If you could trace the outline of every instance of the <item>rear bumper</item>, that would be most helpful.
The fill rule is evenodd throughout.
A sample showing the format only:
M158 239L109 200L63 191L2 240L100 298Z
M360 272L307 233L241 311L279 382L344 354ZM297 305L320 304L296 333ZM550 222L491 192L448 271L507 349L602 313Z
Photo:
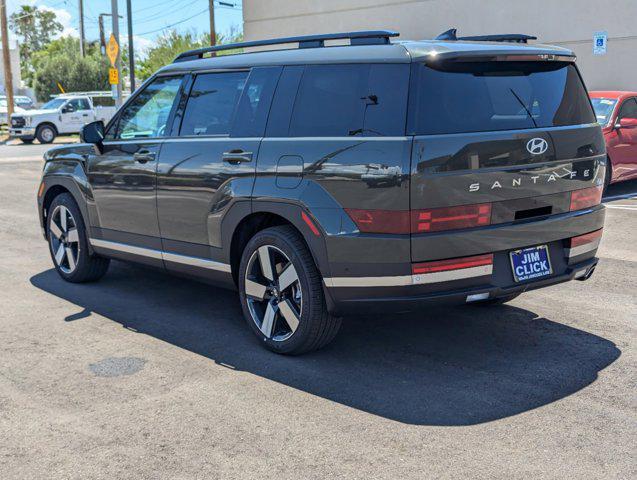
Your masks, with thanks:
M506 286L499 286L488 283L482 285L444 290L430 293L413 295L407 290L403 290L403 295L389 296L379 296L376 289L362 289L357 293L357 297L342 299L333 306L332 313L339 315L352 315L376 313L394 313L415 311L434 305L458 305L513 295L574 280L587 280L592 274L598 262L598 258L589 258L589 259L567 267L562 273L553 275L542 280Z
M569 239L603 228L605 212L603 205L591 209L553 216L547 219L437 234L426 237L423 242L428 248L419 248L402 262L391 261L395 257L387 247L387 240L381 236L375 241L368 236L339 238L339 247L348 242L348 261L330 264L332 275L326 275L324 281L331 311L336 314L349 314L386 311L394 312L416 310L422 305L433 303L466 303L469 295L480 295L480 300L501 297L588 276L597 263L596 255L599 239L587 245L570 248ZM550 276L518 283L514 280L510 256L510 251L545 244L548 248L552 272ZM413 263L450 259L486 254L493 254L492 264L421 275L411 273ZM404 242L411 242L408 236L402 240L395 239L397 248ZM330 255L328 239L328 255L344 257L341 253ZM384 248L374 246L379 241ZM420 256L413 261L414 253Z

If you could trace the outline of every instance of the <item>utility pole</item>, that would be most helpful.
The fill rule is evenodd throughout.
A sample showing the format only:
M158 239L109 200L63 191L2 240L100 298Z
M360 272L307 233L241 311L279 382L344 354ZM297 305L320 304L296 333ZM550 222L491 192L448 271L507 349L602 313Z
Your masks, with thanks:
M210 26L210 30L211 46L215 46L216 44L216 32L215 28L214 5L214 0L209 0L209 10ZM214 56L214 52L212 52L213 57Z
M0 0L0 25L2 45L5 89L5 93L7 101L7 118L10 125L10 117L14 111L14 105L12 73L10 54L10 50L7 23L6 0Z
M128 47L129 67L130 85L130 89L131 93L135 91L136 88L135 83L135 61L134 54L133 35L132 12L131 0L127 0L127 11L128 33Z
M109 14L100 14L98 18L100 43L100 51L102 55L106 55L106 43L105 39L104 22L104 16L109 16Z
M83 0L79 0L79 4L78 8L79 12L79 23L80 45L80 52L82 57L85 57L85 38L84 21L84 17Z
M118 4L118 0L111 0L112 29L112 33L118 45L120 44L119 37L119 23ZM118 71L118 76L119 80L116 86L117 92L117 96L115 100L116 106L119 107L122 105L122 97L121 74L121 49L118 49L117 58L116 57L115 67Z

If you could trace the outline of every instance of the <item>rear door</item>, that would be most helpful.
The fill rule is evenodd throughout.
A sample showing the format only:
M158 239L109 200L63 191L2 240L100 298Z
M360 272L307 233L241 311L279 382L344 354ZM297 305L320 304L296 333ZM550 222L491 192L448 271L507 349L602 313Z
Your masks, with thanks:
M157 202L159 223L167 268L177 270L196 274L215 269L215 261L221 260L221 224L227 211L238 201L245 203L248 209L253 186L257 157L272 97L281 69L280 67L260 67L246 70L200 73L193 77L189 93L184 97L175 126L179 135L168 140L162 149L158 169L158 185Z
M415 135L412 158L411 205L414 218L412 228L412 261L422 261L483 253L484 242L473 242L462 230L496 224L521 222L569 211L569 191L593 186L603 178L604 141L579 75L574 65L567 62L525 61L442 61L431 65L413 64L408 130ZM495 251L510 239L496 237L490 247ZM437 240L440 232L458 233L445 236L443 242Z

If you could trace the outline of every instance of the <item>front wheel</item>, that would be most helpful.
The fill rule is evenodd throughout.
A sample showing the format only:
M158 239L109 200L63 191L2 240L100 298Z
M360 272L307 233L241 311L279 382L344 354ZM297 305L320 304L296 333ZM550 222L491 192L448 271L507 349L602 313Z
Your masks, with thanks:
M239 287L242 309L247 322L267 348L277 353L295 355L319 349L326 345L334 338L340 327L341 322L340 318L331 316L327 311L322 286L321 276L308 249L299 233L292 226L281 226L266 229L256 234L250 241L243 252L239 275Z
M89 253L87 232L78 205L70 194L64 193L55 197L48 210L47 221L47 235L51 256L57 272L64 280L74 283L80 283L98 280L107 272L110 263L108 259Z
M57 136L57 132L53 126L46 124L48 125L41 125L37 128L36 135L38 141L42 144L49 144L53 142Z

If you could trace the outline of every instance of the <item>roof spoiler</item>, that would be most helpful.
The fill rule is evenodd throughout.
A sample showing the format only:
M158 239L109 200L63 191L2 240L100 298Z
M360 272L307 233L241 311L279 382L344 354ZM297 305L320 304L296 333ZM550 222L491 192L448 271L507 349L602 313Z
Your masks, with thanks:
M204 54L228 50L240 49L244 48L297 43L299 48L317 48L324 47L327 40L331 40L350 39L350 45L368 45L389 44L389 38L399 36L399 32L386 30L375 30L371 31L361 31L302 36L286 37L281 38L220 45L201 48L184 52L177 56L173 63L199 59L203 58Z
M473 36L457 37L457 29L453 28L444 32L436 37L436 40L451 41L471 41L494 42L526 43L530 40L537 40L537 37L523 34L500 34Z

